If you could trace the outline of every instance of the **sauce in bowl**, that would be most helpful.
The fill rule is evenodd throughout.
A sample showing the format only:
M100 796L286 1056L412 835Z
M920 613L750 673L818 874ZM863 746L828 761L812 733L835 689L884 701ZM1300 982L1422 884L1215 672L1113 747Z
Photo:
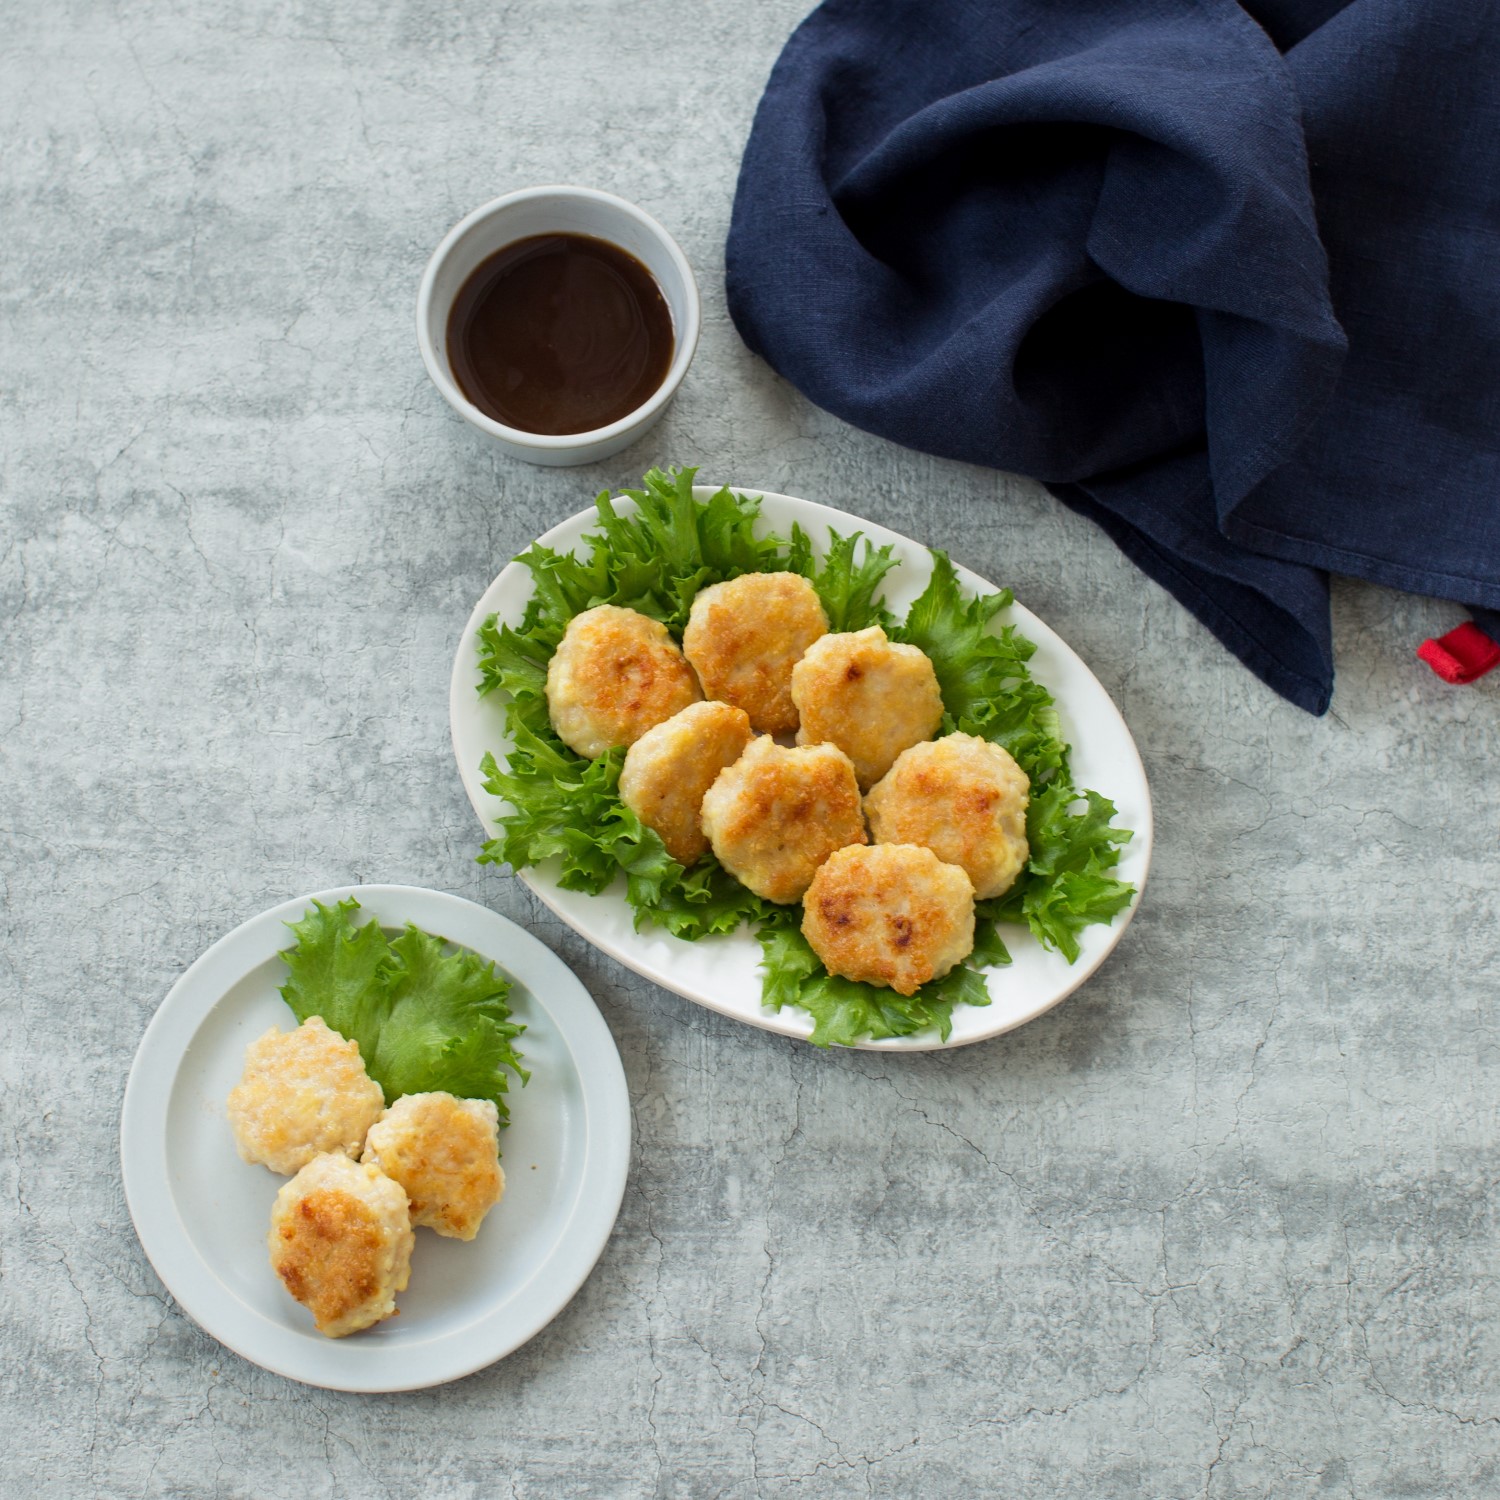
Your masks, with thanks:
M518 240L485 259L469 276L454 301L447 321L447 353L453 376L465 398L493 420L525 432L558 435L588 432L611 424L641 407L662 384L672 363L675 346L671 313L660 288L646 267L630 253L602 239L574 233L550 233Z

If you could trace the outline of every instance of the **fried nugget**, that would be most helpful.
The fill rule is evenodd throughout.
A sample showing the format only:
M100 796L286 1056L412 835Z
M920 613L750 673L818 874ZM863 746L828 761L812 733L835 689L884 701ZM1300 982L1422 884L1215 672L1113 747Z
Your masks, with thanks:
M785 749L765 735L754 740L739 760L719 774L702 801L702 827L722 865L753 892L774 903L789 904L800 899L821 863L836 849L866 842L867 837L853 765L838 747L826 744Z
M746 712L725 702L693 703L643 735L628 749L618 785L622 802L661 837L671 857L686 867L696 862L710 846L699 822L703 797L720 772L738 759L753 737Z
M370 1130L361 1159L398 1183L407 1195L412 1225L430 1227L442 1236L472 1241L486 1213L500 1201L506 1181L498 1158L498 1114L491 1100L462 1099L440 1091L405 1095L396 1101Z
M929 981L947 973L973 950L975 928L974 889L965 871L917 845L879 844L838 850L818 869L804 898L803 934L830 973L894 990L908 996Z
M286 1034L274 1027L247 1047L242 1081L228 1095L227 1112L241 1158L283 1174L293 1174L322 1152L341 1152L351 1157L358 1154L366 1133L385 1107L381 1087L369 1078L356 1043L329 1029L316 1015Z
M944 706L932 661L916 646L891 643L878 625L856 632L828 634L813 643L793 669L791 692L800 716L798 744L833 743L852 760L862 791L884 776L900 753L913 744L930 739L940 726Z
M757 733L795 732L799 719L791 694L791 670L809 646L829 630L828 620L815 589L807 579L791 572L748 574L701 590L694 600L683 638L683 651L697 673L706 696L743 708Z
M592 759L617 746L629 746L645 732L702 696L691 668L664 625L636 611L602 604L572 618L549 664L545 690L551 722L560 739L579 754Z
M273 1206L268 1244L272 1266L290 1294L312 1313L318 1330L331 1338L346 1336L394 1314L394 1295L407 1288L413 1240L405 1190L371 1165L356 1163L339 1152L316 1156L282 1187Z
M907 748L864 800L875 843L919 844L933 851L940 860L963 868L974 884L976 899L988 899L1006 893L1024 867L1029 855L1026 827L1030 780L1004 748L970 734L957 733Z

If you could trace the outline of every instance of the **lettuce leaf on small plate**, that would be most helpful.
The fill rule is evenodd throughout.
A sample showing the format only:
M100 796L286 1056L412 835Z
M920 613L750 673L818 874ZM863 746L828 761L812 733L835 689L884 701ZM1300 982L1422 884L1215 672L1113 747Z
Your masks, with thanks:
M450 951L445 940L408 923L398 937L389 940L378 922L355 919L361 905L352 895L329 906L315 899L299 919L288 924L295 942L281 954L289 975L279 991L300 1023L319 1015L330 1029L357 1043L367 1072L382 1088L387 1106L406 1094L444 1091L460 1098L487 1099L495 1103L502 1128L508 1121L509 1075L529 1079L513 1041L525 1028L512 1021L507 999L512 983L489 961L462 947Z

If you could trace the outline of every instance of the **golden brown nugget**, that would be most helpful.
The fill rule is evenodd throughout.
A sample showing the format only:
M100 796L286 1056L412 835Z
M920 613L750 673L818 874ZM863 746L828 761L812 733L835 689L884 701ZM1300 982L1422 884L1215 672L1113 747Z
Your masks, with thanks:
M941 861L930 850L913 845L879 844L836 851L817 872L804 898L803 934L830 973L894 990L908 997L924 984L949 972L973 950L975 927L973 884L961 868Z
M851 762L836 746L824 744L799 748L783 748L768 736L755 739L739 760L720 774L702 801L702 826L720 863L750 890L773 903L790 904L800 899L821 863L836 849L867 841L858 787Z
M385 1108L381 1087L369 1078L356 1043L329 1029L316 1015L288 1033L274 1027L247 1047L242 1081L228 1095L227 1112L241 1159L292 1175L320 1153L338 1151L352 1157L358 1153L369 1128Z
M800 721L791 694L791 671L809 645L829 631L828 619L812 583L798 574L780 572L748 574L701 590L695 597L683 639L683 651L698 675L706 697L723 701L745 710L753 729L760 733L792 733Z
M691 668L664 625L636 611L604 604L573 617L549 664L545 690L551 722L560 739L579 754L593 759L614 747L629 746L645 732L702 696Z
M412 1225L432 1227L439 1235L472 1241L488 1211L501 1200L506 1182L498 1157L498 1114L491 1100L462 1099L440 1091L405 1095L396 1101L370 1130L361 1159L398 1183L407 1195Z
M812 644L792 671L792 695L800 716L798 744L833 743L852 760L862 791L882 778L902 751L933 736L941 724L944 704L931 660L917 646L890 643L881 627L873 626L857 632L828 634Z
M720 772L738 759L752 738L749 718L743 710L724 702L693 703L640 737L627 752L619 781L619 793L624 804L661 837L671 857L686 867L695 863L710 847L699 822L703 797Z
M312 1313L318 1330L331 1338L346 1336L395 1314L394 1296L408 1286L413 1236L404 1189L372 1166L355 1162L339 1152L316 1156L280 1189L273 1207L268 1243L272 1266L290 1294Z
M1026 821L1030 782L1025 773L1003 747L969 734L957 733L907 748L868 794L864 802L874 843L922 844L945 862L963 867L973 883L977 900L1002 896L1013 884L1029 858Z

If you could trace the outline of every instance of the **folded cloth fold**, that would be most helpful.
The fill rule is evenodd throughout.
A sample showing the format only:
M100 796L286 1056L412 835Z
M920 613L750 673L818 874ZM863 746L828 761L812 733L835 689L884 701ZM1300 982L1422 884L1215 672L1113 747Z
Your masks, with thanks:
M1333 678L1327 570L1479 604L1500 607L1500 276L1500 31L1491 5L1459 0L1267 0L1247 8L1216 0L828 0L792 37L772 74L744 155L726 256L730 312L747 343L815 402L861 427L921 450L1034 475L1103 528L1273 688L1314 713L1327 709Z

